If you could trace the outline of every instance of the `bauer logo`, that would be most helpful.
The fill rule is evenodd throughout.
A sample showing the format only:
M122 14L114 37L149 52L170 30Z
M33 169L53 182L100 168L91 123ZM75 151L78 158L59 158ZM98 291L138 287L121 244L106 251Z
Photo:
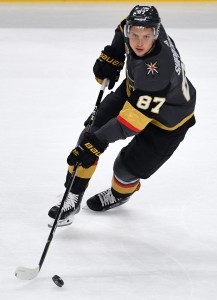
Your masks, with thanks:
M100 56L100 60L101 59L115 66L119 67L123 67L124 65L124 63L118 60L112 58L108 56L104 53L102 52Z
M85 142L85 146L88 150L89 148L89 151L93 153L94 155L98 156L102 153L94 147L91 143L87 142L86 144Z

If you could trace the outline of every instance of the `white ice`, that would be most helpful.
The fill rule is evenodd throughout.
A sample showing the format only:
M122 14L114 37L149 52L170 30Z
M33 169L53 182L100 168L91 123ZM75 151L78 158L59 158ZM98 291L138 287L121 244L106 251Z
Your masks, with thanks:
M120 149L130 140L113 143L100 159L100 164L84 197L83 206L73 225L67 228L58 228L40 273L36 279L26 282L18 279L13 275L17 266L36 268L49 234L47 210L57 201L57 196L65 191L63 185L67 168L66 158L76 141L85 119L93 109L99 89L92 72L92 67L102 48L111 41L115 27L135 4L67 4L9 4L0 4L0 151L0 193L1 197L0 238L0 297L5 300L73 299L80 300L215 300L217 296L217 201L216 183L217 163L217 106L216 102L217 38L216 3L194 4L155 3L166 22L168 32L175 40L186 67L187 74L197 89L197 124L189 132L185 140L174 155L157 173L147 180L143 180L141 190L125 205L105 213L94 213L85 208L85 200L90 196L110 186L113 162ZM56 287L50 278L55 274L60 275L66 283L63 288Z

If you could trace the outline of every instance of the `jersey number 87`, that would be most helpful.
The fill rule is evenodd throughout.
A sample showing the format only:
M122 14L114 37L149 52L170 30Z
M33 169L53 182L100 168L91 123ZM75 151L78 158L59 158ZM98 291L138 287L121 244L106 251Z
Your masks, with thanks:
M154 97L154 98L150 96L146 95L142 96L140 96L136 104L139 109L145 110L149 109L150 106L152 102L157 103L151 110L152 113L158 114L160 113L160 109L166 100L166 98L160 97Z

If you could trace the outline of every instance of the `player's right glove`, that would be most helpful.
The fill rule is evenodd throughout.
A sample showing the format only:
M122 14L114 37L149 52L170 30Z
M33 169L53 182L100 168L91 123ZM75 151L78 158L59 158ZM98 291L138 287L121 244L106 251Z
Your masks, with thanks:
M67 163L71 166L78 162L85 168L89 168L91 166L97 161L99 157L104 151L107 148L108 144L99 140L95 135L91 135L90 133L86 133L84 137L78 146L74 149L71 152L67 159Z
M103 79L108 78L109 82L108 89L112 89L117 81L118 81L120 75L120 71L122 70L124 65L125 55L123 54L118 53L118 51L112 46L106 46L102 51L99 58L96 61L93 68L93 71L95 75L97 82L101 83L102 84Z

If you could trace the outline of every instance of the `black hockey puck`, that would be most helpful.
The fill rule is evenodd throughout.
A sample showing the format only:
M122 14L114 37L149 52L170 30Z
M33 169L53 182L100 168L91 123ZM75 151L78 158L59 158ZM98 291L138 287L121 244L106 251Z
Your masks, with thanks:
M57 275L54 275L52 278L53 282L59 287L62 287L64 284L64 280L63 282L62 278Z

